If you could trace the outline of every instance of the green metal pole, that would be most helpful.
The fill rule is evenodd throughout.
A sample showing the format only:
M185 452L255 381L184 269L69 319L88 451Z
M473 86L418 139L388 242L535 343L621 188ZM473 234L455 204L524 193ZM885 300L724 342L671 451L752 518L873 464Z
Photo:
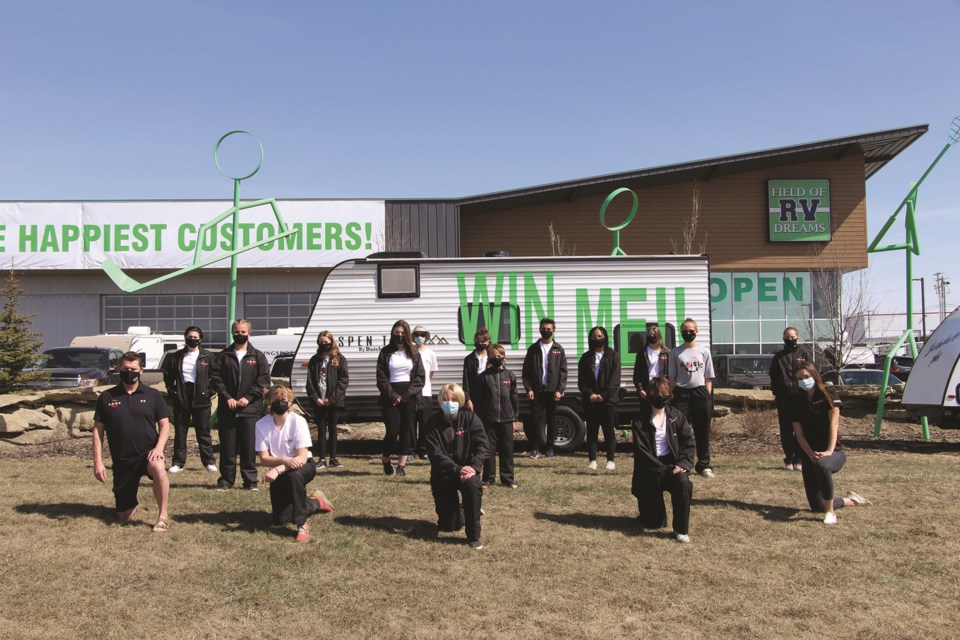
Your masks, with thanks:
M231 258L229 306L227 332L227 336L232 336L232 327L236 317L237 278L238 262L238 254L234 254ZM232 225L231 251L236 250L237 244L239 217L239 207L240 179L234 179L234 211Z

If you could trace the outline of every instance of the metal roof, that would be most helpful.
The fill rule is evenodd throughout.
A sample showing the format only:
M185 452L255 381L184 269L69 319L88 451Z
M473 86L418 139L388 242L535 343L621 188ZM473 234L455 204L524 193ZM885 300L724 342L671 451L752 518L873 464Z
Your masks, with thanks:
M865 178L867 180L928 130L926 124L825 140L797 145L650 168L604 175L467 197L457 201L463 211L472 212L503 206L507 200L513 207L598 194L607 194L612 186L645 187L693 179L708 180L715 176L826 159L839 159L851 152L863 153Z

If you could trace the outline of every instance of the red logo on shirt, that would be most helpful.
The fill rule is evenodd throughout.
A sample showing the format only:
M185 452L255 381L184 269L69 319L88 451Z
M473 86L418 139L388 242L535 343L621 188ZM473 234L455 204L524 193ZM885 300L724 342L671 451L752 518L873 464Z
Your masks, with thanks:
M114 400L106 405L110 408L116 408L120 407L122 403L121 402L120 400Z
M456 433L457 437L461 437L464 435L464 431L462 430L458 430Z

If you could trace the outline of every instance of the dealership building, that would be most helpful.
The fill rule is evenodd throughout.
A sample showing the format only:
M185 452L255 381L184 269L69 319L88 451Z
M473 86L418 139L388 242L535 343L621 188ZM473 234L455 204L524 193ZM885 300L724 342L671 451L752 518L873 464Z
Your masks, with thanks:
M772 352L779 347L784 326L797 325L805 339L826 333L830 305L822 303L832 277L867 266L866 181L928 130L926 124L765 150L452 199L369 199L341 200L277 199L277 212L299 232L240 254L236 315L251 320L254 335L305 325L327 272L338 263L379 251L419 251L430 257L479 257L490 251L508 251L512 256L609 255L614 246L613 228L626 218L634 198L625 191L611 202L602 225L598 214L605 200L615 189L628 188L637 195L637 216L619 232L619 247L627 254L707 253L711 264L711 346L716 354ZM232 201L163 201L114 201L0 202L0 254L7 269L12 263L25 290L21 310L36 314L32 327L43 334L45 348L67 345L74 336L126 331L129 326L147 326L162 333L178 333L191 323L204 328L208 345L223 344L227 337L229 259L130 293L122 292L102 268L109 260L138 282L146 282L192 264L206 262L229 249L233 231L230 216L218 225L204 225L232 207ZM279 228L269 204L240 211L237 234L243 246L275 237Z

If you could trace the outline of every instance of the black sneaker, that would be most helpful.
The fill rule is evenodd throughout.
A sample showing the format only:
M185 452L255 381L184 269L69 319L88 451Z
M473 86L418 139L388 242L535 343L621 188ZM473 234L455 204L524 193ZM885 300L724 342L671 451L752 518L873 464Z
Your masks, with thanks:
M243 486L244 491L245 490L254 492L259 491L259 488L257 484L248 484Z
M475 550L479 550L483 549L483 545L481 541L479 540L475 540L468 543L471 549Z
M516 482L511 482L513 483L502 483L503 486L512 489L518 489L520 485Z
M548 459L556 457L555 456L555 454L552 448L546 451L545 455Z
M341 462L336 458L330 458L329 465L329 467L334 468L339 468L343 466Z
M402 477L406 475L404 466L398 465L396 469L396 474L398 477Z
M323 469L327 466L324 460L322 458L316 465L317 470L318 469Z
M388 476L392 476L394 473L394 469L390 461L382 461L384 473Z

